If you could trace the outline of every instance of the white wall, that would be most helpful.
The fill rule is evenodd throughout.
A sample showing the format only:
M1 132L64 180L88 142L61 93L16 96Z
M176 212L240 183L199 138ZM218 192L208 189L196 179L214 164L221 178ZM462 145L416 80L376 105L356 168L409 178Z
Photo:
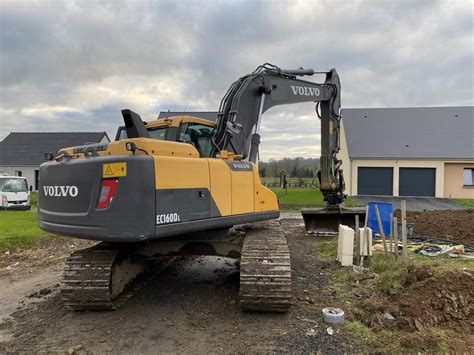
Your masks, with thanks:
M37 191L35 189L35 170L39 170L39 166L24 166L12 167L0 166L0 172L2 172L11 175L18 175L14 173L16 172L14 171L20 171L22 172L22 176L27 178L28 184L28 186L32 186L33 191Z

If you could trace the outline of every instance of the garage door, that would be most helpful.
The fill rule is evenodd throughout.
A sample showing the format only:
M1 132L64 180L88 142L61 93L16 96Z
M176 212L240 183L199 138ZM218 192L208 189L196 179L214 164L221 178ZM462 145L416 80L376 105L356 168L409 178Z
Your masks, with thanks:
M435 196L435 180L436 168L399 168L399 196Z
M358 167L358 195L393 195L393 168L389 167Z

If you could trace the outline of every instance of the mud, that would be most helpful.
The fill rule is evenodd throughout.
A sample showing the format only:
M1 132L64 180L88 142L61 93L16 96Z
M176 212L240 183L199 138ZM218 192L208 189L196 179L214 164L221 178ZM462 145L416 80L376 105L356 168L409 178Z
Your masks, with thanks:
M407 221L410 223L414 223L414 234L417 235L436 237L457 241L466 245L474 246L474 209L465 209L467 210L449 211L451 210L416 212L407 212ZM396 215L400 216L400 211L396 211Z
M443 326L447 327L461 335L469 335L474 333L474 327L471 323L473 319L474 301L474 275L466 271L462 272L448 272L440 275L428 276L425 271L420 272L427 278L421 281L413 284L413 287L408 289L410 297L399 301L399 314L405 317L398 325L401 329L409 331L422 331L429 326Z
M85 353L225 353L314 352L368 351L343 328L334 327L334 335L327 335L326 326L322 321L321 308L339 305L337 295L332 295L327 289L330 272L325 263L315 260L315 247L318 240L313 237L305 236L302 220L282 221L289 243L294 272L293 277L294 305L288 314L264 314L242 313L239 308L238 299L239 271L233 259L214 257L180 257L167 268L152 278L119 310L112 312L71 312L64 309L58 294L59 286L55 277L48 281L37 279L19 292L18 299L34 300L34 303L18 303L9 298L15 309L8 320L0 324L0 352L11 351L23 351L27 352L50 351ZM0 283L14 285L32 278L31 273L23 273L23 277L9 282L6 276L0 277ZM34 275L51 275L51 265L43 267L36 265ZM6 287L0 287L0 298L5 291Z

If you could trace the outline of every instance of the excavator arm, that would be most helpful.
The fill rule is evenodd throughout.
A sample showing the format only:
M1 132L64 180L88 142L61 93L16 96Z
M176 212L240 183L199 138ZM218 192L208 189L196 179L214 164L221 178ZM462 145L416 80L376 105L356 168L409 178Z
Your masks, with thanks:
M344 182L341 168L341 162L336 156L339 150L340 106L340 84L339 77L335 69L322 72L316 72L311 69L284 70L270 64L264 64L256 69L253 73L243 76L233 83L223 98L220 105L217 126L213 139L213 149L211 155L216 156L224 149L255 163L258 158L258 150L260 142L260 125L263 113L274 106L307 102L315 102L320 109L320 115L316 109L321 121L321 152L319 177L321 190L329 206L336 206L344 201ZM317 83L300 79L301 77L315 74L325 74L325 79L323 83Z

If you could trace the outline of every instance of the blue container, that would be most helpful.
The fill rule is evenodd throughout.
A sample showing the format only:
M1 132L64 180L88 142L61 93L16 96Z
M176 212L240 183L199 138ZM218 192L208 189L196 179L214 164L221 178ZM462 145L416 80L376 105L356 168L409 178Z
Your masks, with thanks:
M386 236L390 236L390 218L394 211L393 203L375 202L368 202L368 227L372 229L375 238L375 233L380 233L380 231L376 216L375 205L377 205L379 212L384 232Z

